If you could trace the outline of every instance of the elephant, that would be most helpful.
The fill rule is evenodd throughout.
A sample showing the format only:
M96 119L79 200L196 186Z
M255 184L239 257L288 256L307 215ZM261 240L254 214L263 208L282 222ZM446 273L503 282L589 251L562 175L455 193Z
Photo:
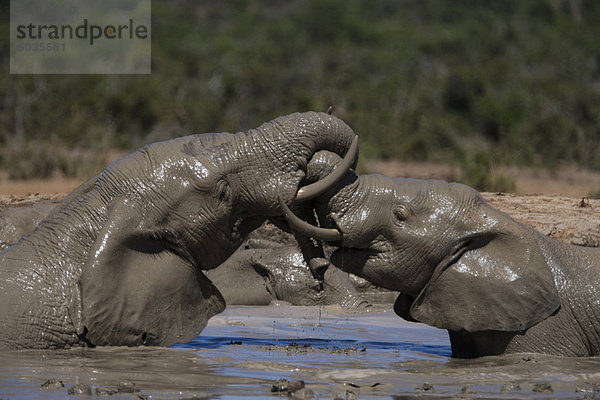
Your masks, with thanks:
M220 266L206 272L207 276L219 290L225 299L226 304L255 305L267 305L275 301L283 301L296 305L310 306L339 304L345 311L356 313L369 312L372 306L354 287L347 274L333 266L329 266L325 272L323 284L314 278L301 252L294 245L282 245L266 240L249 240L245 248L239 250Z
M210 317L222 311L225 305L223 297L203 272L221 264L242 244L248 234L269 218L281 214L280 201L294 205L320 194L345 173L342 169L323 180L300 188L308 163L315 152L326 150L344 157L353 166L357 156L357 137L349 126L339 119L326 113L307 112L282 116L246 132L196 134L148 145L112 163L103 171L74 190L29 234L0 254L0 350L29 348L42 349L116 345L153 345L166 346L191 340L201 332Z
M351 170L339 185L312 201L321 227L308 224L283 205L288 222L294 229L327 241L335 248L330 258L332 264L347 272L355 274L381 287L400 292L394 304L395 313L406 320L419 322L448 330L453 357L465 358L512 353L530 352L566 356L599 356L600 350L600 249L576 246L555 240L517 222L507 215L489 206L475 189L461 184L437 180L395 179L380 175L358 175Z

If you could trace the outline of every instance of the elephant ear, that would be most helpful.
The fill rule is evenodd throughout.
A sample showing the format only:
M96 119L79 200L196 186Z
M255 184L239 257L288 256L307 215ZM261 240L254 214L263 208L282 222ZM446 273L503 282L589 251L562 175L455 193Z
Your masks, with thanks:
M80 339L92 345L158 345L165 346L189 341L198 335L205 326L210 317L222 311L225 306L222 296L205 275L187 260L172 252L152 233L137 231L141 221L140 212L123 200L115 199L109 207L107 217L90 250L78 282L80 307L74 322Z
M410 307L410 315L416 320L443 329L472 332L489 330L502 331L523 331L548 317L560 307L560 301L549 265L532 232L523 235L521 230L521 234L505 233L480 242L462 254L457 261L446 267L435 271L431 280L418 296Z
M419 322L414 319L410 313L410 309L414 302L414 298L411 297L401 292L396 299L393 308L394 312L399 316L405 320L411 322Z

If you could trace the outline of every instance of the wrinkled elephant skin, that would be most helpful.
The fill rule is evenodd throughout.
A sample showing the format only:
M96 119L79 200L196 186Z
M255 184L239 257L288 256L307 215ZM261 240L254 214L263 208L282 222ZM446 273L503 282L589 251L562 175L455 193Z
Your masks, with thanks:
M214 268L227 259L243 242L247 234L269 217L280 215L279 199L292 204L309 161L316 151L325 150L344 156L356 135L340 120L327 114L311 112L280 117L248 132L192 135L149 145L109 165L104 171L75 190L30 234L0 254L0 349L41 348L61 348L86 345L168 345L189 340L199 334L210 317L224 309L224 299L201 271Z
M207 275L223 295L227 304L256 305L267 305L274 301L280 300L296 305L308 306L340 304L347 312L368 312L371 306L354 287L347 274L333 266L329 267L325 273L325 278L322 284L314 278L302 255L295 246L284 246L270 245L265 248L251 248L240 250L233 255L224 263L215 269L207 271Z
M395 312L405 319L418 321L448 330L454 355L462 358L514 352L537 352L570 356L600 356L600 250L569 245L544 236L532 229L516 222L507 215L487 205L476 191L464 185L430 180L396 179L375 175L358 176L350 171L339 188L317 200L316 210L322 226L337 228L343 235L342 240L332 244L339 247L331 256L331 262L343 270L357 275L385 288L402 292L395 304Z

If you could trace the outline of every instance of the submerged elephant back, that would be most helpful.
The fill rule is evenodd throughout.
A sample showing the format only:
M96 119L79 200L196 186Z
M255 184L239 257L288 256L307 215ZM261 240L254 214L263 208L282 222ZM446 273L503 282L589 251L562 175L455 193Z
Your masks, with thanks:
M205 271L205 275L210 279L220 292L228 305L269 305L275 297L267 277L254 267L252 259L252 254L253 250L243 250L235 253L225 262L215 269Z
M5 249L16 243L24 236L30 233L51 211L57 205L52 202L42 201L31 206L13 207L7 207L0 211L0 251Z
M280 256L276 261L271 261L267 266L273 277L273 287L278 299L286 301L296 305L310 306L319 305L341 305L346 311L357 312L363 312L368 310L372 305L354 288L346 273L331 265L325 273L324 281L322 284L314 278L301 253L294 248L290 250L283 247L277 250Z
M372 306L371 302L361 293L356 288L352 282L348 274L336 267L331 265L325 273L324 287L324 291L331 292L331 297L340 299L339 303L345 311L349 312L358 313L367 312L371 310Z

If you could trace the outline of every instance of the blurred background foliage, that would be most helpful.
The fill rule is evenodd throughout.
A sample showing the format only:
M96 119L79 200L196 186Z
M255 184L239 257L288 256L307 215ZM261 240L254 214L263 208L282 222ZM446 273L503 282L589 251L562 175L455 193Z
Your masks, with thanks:
M9 0L0 0L0 57L4 71L0 76L0 168L15 178L43 177L58 174L84 177L100 170L111 153L131 150L144 144L191 133L246 130L285 113L309 110L326 110L329 105L361 136L361 157L441 162L462 167L462 180L485 191L512 184L506 178L489 176L490 165L534 166L551 169L563 162L600 171L600 3L596 0L284 0L241 0L225 1L158 0L152 1L152 75L9 75Z

